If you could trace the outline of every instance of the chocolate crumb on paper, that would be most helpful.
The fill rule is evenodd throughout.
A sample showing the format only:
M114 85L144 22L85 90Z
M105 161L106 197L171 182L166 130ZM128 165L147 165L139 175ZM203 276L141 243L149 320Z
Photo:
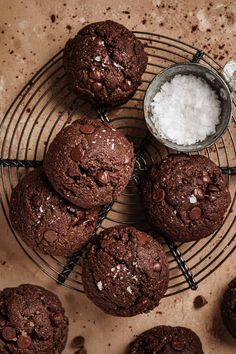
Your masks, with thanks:
M194 302L194 306L197 310L198 309L204 306L208 303L205 297L201 295L199 295L195 297Z
M85 341L84 337L82 336L77 336L73 339L72 344L72 346L76 348L80 348L84 347Z
M53 13L50 17L51 18L51 22L54 23L56 21L56 17Z

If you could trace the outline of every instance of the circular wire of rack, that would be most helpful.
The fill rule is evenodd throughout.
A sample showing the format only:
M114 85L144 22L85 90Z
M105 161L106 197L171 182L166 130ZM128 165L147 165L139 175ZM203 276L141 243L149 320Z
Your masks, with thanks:
M12 232L21 248L34 264L49 277L68 288L83 292L80 263L82 251L68 258L46 256L28 248L15 232L10 223L8 213L9 201L12 189L20 179L30 168L34 168L41 164L48 145L59 131L72 121L86 114L108 121L132 140L137 151L136 171L124 193L116 202L102 208L97 228L101 230L113 225L121 224L126 225L133 225L149 231L139 198L138 187L140 175L153 162L160 163L164 157L173 151L159 144L148 134L143 115L143 99L146 90L153 77L163 69L175 63L186 61L199 62L219 72L222 68L218 63L207 54L191 45L168 37L146 32L133 32L144 44L149 57L148 65L141 85L132 99L123 105L107 111L96 110L88 103L73 94L68 88L62 64L63 51L61 50L38 71L16 97L1 120L0 125L1 156L0 160L1 166L1 206ZM235 232L236 218L233 211L236 203L236 181L235 177L236 155L236 146L234 138L236 131L236 121L233 114L231 122L226 132L217 143L207 149L200 152L211 159L220 167L227 177L231 195L231 205L225 217L224 224L210 237L194 242L177 245L161 240L167 252L170 272L170 280L167 297L190 288L196 289L197 285L217 269L235 250Z

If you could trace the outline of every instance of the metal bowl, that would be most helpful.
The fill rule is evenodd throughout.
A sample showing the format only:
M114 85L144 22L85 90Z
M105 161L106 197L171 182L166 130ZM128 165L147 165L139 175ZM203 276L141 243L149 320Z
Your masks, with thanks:
M152 134L159 142L172 149L183 152L191 152L200 150L208 147L217 141L224 133L230 121L232 110L232 104L231 93L227 82L217 72L197 63L183 63L179 64L176 64L168 68L161 71L151 82L146 92L144 100L144 112L145 118L148 128ZM216 127L216 131L214 134L207 136L206 140L189 145L180 145L175 143L160 136L152 121L151 104L155 95L159 92L164 83L172 80L177 74L184 75L192 75L204 79L212 88L216 93L221 103L221 109L220 122Z

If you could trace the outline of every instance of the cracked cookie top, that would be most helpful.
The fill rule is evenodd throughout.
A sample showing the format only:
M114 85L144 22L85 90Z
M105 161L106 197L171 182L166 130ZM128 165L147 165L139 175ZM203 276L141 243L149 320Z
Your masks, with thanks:
M193 155L192 156L180 154L181 155L170 155L162 162L161 166L154 165L148 172L141 186L142 198L145 210L150 223L164 236L173 240L183 242L197 240L207 236L214 232L222 223L224 215L230 203L230 195L221 171L219 167L205 156Z
M188 328L182 327L158 326L146 331L142 333L130 344L126 354L148 354L152 353L159 354L203 354L202 344L197 334Z
M148 312L158 305L160 300L164 295L168 286L169 275L166 256L162 247L157 241L147 234L132 227L117 226L107 229L100 233L96 241L89 246L83 263L82 274L82 278L85 291L88 297L99 307L108 314L126 317Z
M88 241L95 229L98 216L99 208L87 210L78 207L63 199L58 193L54 191L45 174L42 167L39 167L23 177L23 178L14 189L11 196L10 207L10 219L13 226L26 244L30 247L42 253L57 256L68 256L80 250Z
M25 284L14 288L6 288L0 292L0 353L25 354L60 354L65 347L68 330L68 320L65 315L64 310L58 297L51 292L41 287L29 284Z
M60 131L49 147L44 160L44 168L46 173L54 188L63 196L74 204L83 208L91 208L97 206L106 204L114 200L122 193L128 183L132 173L134 165L134 158L133 145L120 133L109 125L103 123L98 119L92 119L85 117L74 122L70 125Z
M81 94L98 105L113 106L121 104L128 100L134 93L141 82L141 77L146 68L147 62L147 55L144 50L143 44L126 28L122 25L109 20L107 21L94 23L82 28L74 38L69 40L66 45L64 51L64 66L70 86L77 94Z

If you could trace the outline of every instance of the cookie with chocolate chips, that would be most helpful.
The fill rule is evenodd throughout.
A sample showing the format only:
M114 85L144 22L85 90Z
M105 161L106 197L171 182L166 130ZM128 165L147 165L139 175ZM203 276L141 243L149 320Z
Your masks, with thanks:
M12 193L9 210L10 210L10 219L14 228L25 243L30 247L42 253L57 256L68 256L80 250L88 241L95 229L98 217L98 208L87 210L77 207L63 199L58 193L54 191L45 174L41 166L30 173L24 176L15 188Z
M199 338L196 333L189 329L184 327L157 326L140 334L129 346L126 354L149 354L153 353L158 354L203 354L202 344Z
M39 286L25 284L15 288L7 288L0 292L0 353L25 354L59 354L64 350L67 339L68 327L68 321L60 301L56 295Z
M175 241L184 242L198 240L210 235L223 223L224 215L230 203L230 195L221 171L214 163L204 156L196 155L192 156L180 154L181 155L170 155L163 161L160 167L154 165L146 175L141 187L142 198L145 210L150 223L166 237Z
M235 339L236 337L236 278L229 283L229 284L227 289L224 294L222 303L221 308L222 318L225 325L228 330Z
M67 42L64 51L64 66L71 88L79 95L81 95L98 105L113 106L121 104L125 102L132 97L138 87L141 83L141 77L146 68L147 62L147 55L144 50L143 44L135 36L135 35L122 25L109 20L108 21L93 23L81 29L75 37Z
M83 263L82 272L82 279L85 292L92 302L93 302L105 312L112 315L128 317L143 313L147 313L157 306L167 290L169 277L168 267L165 252L160 244L154 239L145 233L138 230L133 227L127 227L117 226L105 230L101 232L95 243L90 244Z
M134 165L134 156L133 145L120 133L109 125L103 123L99 120L92 119L85 117L72 123L61 131L56 137L50 146L44 160L44 168L46 173L54 188L65 198L75 204L83 208L90 208L106 204L114 200L123 192L131 177Z

